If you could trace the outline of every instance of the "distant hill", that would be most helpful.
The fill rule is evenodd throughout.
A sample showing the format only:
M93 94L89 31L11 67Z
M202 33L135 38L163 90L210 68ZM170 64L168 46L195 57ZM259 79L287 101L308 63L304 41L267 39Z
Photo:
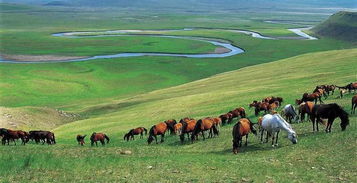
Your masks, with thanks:
M357 40L357 12L351 12L341 11L329 17L327 20L313 28L312 31L317 35L322 37L326 37L347 41L356 42Z

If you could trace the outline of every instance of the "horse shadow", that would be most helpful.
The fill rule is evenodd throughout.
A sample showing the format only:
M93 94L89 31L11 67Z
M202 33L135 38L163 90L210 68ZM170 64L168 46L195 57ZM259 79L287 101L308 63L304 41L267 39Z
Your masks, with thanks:
M271 151L272 150L281 148L282 146L273 147L269 145L270 146L262 146L262 144L258 143L260 144L255 144L249 145L249 143L247 147L243 146L239 148L239 153L237 154L242 154L246 153L257 152ZM229 148L218 151L213 151L209 152L210 154L223 155L231 154L233 153L232 148Z

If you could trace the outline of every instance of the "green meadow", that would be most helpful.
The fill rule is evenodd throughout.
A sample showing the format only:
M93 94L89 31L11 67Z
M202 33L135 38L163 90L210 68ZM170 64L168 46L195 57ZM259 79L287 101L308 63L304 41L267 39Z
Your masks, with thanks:
M79 62L55 63L0 63L0 127L29 130L36 129L50 130L55 132L57 144L52 146L30 143L25 146L0 146L0 182L357 182L356 146L357 135L356 115L350 115L350 125L342 132L337 118L329 135L322 130L313 134L311 122L296 123L292 125L298 135L298 144L294 145L287 139L285 131L280 135L278 147L274 148L269 143L261 144L258 137L250 134L248 147L242 147L239 155L233 155L231 131L234 123L221 127L220 137L181 144L177 136L167 134L164 143L147 145L146 138L127 142L123 140L123 135L133 128L143 126L148 129L158 122L170 119L179 119L188 116L197 119L208 116L215 117L241 106L246 108L249 118L256 122L253 109L248 108L249 102L269 96L282 96L285 104L291 104L305 92L312 92L315 86L321 84L334 84L341 86L356 81L357 55L356 43L325 37L318 40L306 40L290 39L266 40L254 38L248 35L222 30L227 29L239 29L255 31L271 37L298 37L286 28L314 25L328 18L320 14L312 15L306 14L296 15L280 13L260 13L252 12L232 14L214 13L205 15L142 11L134 12L125 9L118 11L45 7L5 4L0 4L1 21L0 30L0 54L5 55L32 55L87 56L113 54L125 52L206 53L215 51L216 46L200 41L182 39L162 38L139 35L116 37L90 37L78 38L52 37L53 33L73 31L100 31L124 29L168 29L199 28L191 31L178 31L161 33L167 35L205 37L224 40L245 50L242 54L224 58L190 58L150 56L126 58L102 59ZM78 134L89 134L93 132L104 132L112 139L105 147L90 147L88 136L84 147L78 146L74 136ZM352 93L338 99L337 90L335 95L329 97L324 103L338 103L350 114ZM267 20L285 20L293 24L277 24L263 22ZM132 151L130 155L121 153L127 150ZM292 23L299 22L299 26Z

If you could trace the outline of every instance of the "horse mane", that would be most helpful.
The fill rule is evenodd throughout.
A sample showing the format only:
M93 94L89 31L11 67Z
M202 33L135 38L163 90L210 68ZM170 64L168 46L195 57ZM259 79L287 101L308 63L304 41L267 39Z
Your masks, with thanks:
M253 125L255 124L248 118L246 118L249 122L250 128L254 135L255 134L256 136L257 132L256 130L255 130Z

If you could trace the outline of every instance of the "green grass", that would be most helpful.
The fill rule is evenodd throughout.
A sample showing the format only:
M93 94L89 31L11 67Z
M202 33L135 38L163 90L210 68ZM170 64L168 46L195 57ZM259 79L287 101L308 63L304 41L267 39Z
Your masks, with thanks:
M307 122L292 125L298 134L299 143L295 146L287 140L284 132L280 137L278 148L273 148L268 144L260 144L257 138L251 135L249 147L243 147L238 155L232 155L231 150L231 125L223 127L220 137L190 144L180 145L178 138L174 136L167 137L164 144L146 146L146 141L138 139L130 142L124 142L121 137L128 129L138 126L148 127L162 120L187 116L198 118L206 116L216 116L235 107L242 106L246 107L250 101L273 95L283 96L285 100L284 104L291 103L304 92L310 92L317 84L330 83L340 85L356 80L356 74L354 70L356 63L357 49L312 53L270 63L248 67L179 86L160 90L131 98L103 105L103 107L121 104L133 104L123 108L119 108L114 112L61 126L54 130L59 144L52 146L31 145L23 146L0 146L0 165L7 169L0 169L1 180L5 182L21 181L30 182L77 182L81 181L92 182L158 182L243 182L247 181L262 182L356 182L356 175L356 115L350 116L350 125L344 133L339 129L339 120L335 121L332 133L328 134L322 132L312 133L311 124ZM104 147L78 147L74 139L76 134L89 134L94 131L105 132L113 139L110 144ZM324 102L336 102L341 105L349 112L351 95L347 95L342 99L337 99L336 94ZM131 150L133 155L120 155L121 150ZM255 120L252 110L248 110L249 117ZM320 64L315 64L318 59ZM148 166L154 167L149 170Z

